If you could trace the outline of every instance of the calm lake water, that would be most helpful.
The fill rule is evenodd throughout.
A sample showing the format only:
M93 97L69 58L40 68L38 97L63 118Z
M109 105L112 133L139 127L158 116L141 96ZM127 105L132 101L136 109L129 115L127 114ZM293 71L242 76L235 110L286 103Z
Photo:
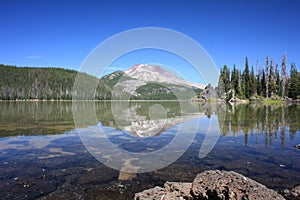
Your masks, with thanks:
M239 105L213 104L203 105L184 102L132 102L128 104L120 102L79 102L75 104L68 102L0 102L0 199L133 199L134 193L158 185L162 185L166 181L176 181L189 182L193 180L197 173L211 169L233 170L264 184L268 187L280 191L300 184L300 150L296 149L295 145L300 144L300 105L267 105L259 104ZM117 171L103 164L90 154L89 149L84 145L82 136L85 135L97 138L93 130L100 127L111 142L120 148L130 152L144 153L153 152L169 144L177 134L182 134L179 127L184 124L196 130L192 143L179 159L169 165L153 172L132 174ZM213 149L203 158L199 158L199 150L203 142L210 119L215 119L219 133L217 142ZM85 122L74 124L73 112L81 112ZM95 115L89 115L88 110L92 110ZM104 155L110 158L115 155Z

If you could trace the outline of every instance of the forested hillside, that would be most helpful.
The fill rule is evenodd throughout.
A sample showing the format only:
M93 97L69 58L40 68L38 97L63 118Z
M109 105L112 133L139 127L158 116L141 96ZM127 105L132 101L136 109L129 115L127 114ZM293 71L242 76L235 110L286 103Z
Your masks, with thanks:
M0 99L5 100L25 99L54 100L72 100L72 92L76 76L78 72L77 71L59 68L44 68L22 67L9 66L5 65L0 65ZM104 81L100 80L96 92L92 91L81 91L78 95L78 99L84 99L96 97L96 99L110 99L111 95L111 87L104 83ZM89 82L94 82L99 80L97 78L86 74L80 74ZM92 93L93 97L90 97Z
M190 99L196 95L194 94L198 94L203 90L196 88L191 88L181 85L183 86L168 84L151 83L151 82L138 88L136 91L139 95L135 97L135 99L140 100L168 100L185 99Z

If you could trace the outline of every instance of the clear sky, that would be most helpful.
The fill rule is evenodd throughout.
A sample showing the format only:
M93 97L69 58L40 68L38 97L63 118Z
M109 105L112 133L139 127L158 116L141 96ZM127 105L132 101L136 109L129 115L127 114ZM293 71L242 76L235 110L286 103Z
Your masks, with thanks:
M0 0L0 63L21 66L49 66L78 69L89 52L101 42L114 34L130 29L142 27L162 27L172 29L186 34L201 44L210 55L219 68L225 64L231 67L235 64L240 68L244 67L245 59L247 55L250 65L256 66L257 59L263 66L266 55L274 58L275 62L281 63L283 53L287 52L288 64L295 62L298 69L300 65L300 0L214 0L210 1L202 0L171 0L96 0L92 1L76 0Z

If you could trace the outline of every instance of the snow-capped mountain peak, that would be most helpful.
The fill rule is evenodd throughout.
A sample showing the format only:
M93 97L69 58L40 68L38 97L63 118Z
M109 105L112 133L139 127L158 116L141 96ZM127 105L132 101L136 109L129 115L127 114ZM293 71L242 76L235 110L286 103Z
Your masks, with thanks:
M204 87L205 86L197 83L192 83L185 80L176 76L169 72L163 69L159 66L155 65L142 64L138 64L125 71L125 75L132 78L146 83L147 82L156 82L173 84L189 86L195 87L203 89Z
M130 78L140 79L149 78L160 79L164 77L166 80L167 78L165 77L173 78L177 78L172 74L164 70L160 67L155 65L139 64L138 64L125 71L125 73L126 75L132 77ZM164 81L163 79L160 81Z

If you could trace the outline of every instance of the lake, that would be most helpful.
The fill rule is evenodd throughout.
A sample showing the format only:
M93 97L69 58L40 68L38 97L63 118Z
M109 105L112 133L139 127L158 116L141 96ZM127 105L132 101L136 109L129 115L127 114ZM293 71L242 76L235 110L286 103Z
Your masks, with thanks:
M191 182L197 173L211 169L232 170L249 177L273 189L280 191L300 184L300 150L296 149L295 145L300 144L300 105L274 104L270 105L258 104L228 105L223 103L215 104L203 104L184 102L78 102L74 103L70 102L6 102L2 101L0 107L0 199L132 199L135 193L169 181ZM121 173L117 168L123 169ZM130 158L131 154L136 157ZM148 160L143 159L148 156Z

